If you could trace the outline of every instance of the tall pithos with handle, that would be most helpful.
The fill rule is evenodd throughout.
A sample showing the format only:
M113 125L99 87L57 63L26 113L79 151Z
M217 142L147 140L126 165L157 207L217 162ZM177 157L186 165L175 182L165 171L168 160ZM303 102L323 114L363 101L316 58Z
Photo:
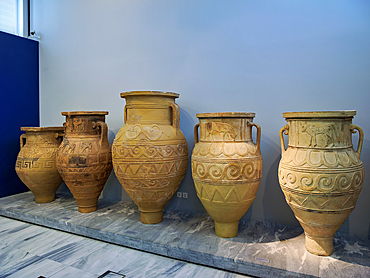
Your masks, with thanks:
M97 202L99 197L112 170L112 163L111 146L107 139L108 126L105 122L105 116L109 113L106 111L77 111L73 112L62 112L62 115L66 116L66 122L64 123L65 131L65 136L63 141L59 147L56 158L58 170L68 188L70 189L77 202L79 212L86 213L92 212L97 210Z
M208 212L215 222L215 232L218 237L229 238L237 236L238 232L239 219L246 213L254 200L262 177L262 157L260 149L261 135L261 129L259 125L253 123L254 113L234 112L225 112L223 113L205 113L197 114L200 123L194 127L195 141L195 145L192 155L192 174L196 189L197 195ZM257 140L256 145L252 139L252 127L257 127ZM198 133L198 127L200 131L200 139Z
M357 111L320 111L318 112L291 112L283 113L283 117L286 118L287 124L280 131L280 135L282 155L278 172L280 185L287 202L305 231L306 249L313 254L327 256L332 254L334 250L333 243L334 234L354 209L363 184L364 176L364 167L360 157L364 135L362 129L351 122ZM357 151L353 150L352 139L352 133L359 132L359 141ZM289 135L289 147L285 150L283 134Z
M163 210L165 205L175 193L186 172L188 157L188 149L186 139L180 129L180 110L175 101L179 94L170 92L150 91L134 91L121 93L121 97L126 99L126 104L124 110L124 118L125 124L117 134L112 147L114 171L119 181L129 196L138 206L140 213L141 223L150 224L160 223L163 219Z

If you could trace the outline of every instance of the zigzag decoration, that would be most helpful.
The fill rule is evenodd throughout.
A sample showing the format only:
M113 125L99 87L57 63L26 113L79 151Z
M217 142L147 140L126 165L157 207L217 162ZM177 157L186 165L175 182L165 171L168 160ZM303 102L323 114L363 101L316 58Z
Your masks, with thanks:
M162 163L152 164L144 164L122 163L115 163L115 171L117 175L129 176L153 174L163 175L167 175L172 176L177 174L181 170L183 165L183 160L179 161L175 161Z
M291 204L297 203L295 204L301 206L304 208L318 208L323 209L327 208L331 205L333 205L338 209L343 209L353 207L357 200L357 198L355 198L351 195L347 197L343 196L345 198L344 202L339 202L338 197L329 197L328 199L324 199L323 202L318 202L318 201L317 197L321 197L319 196L318 196L314 199L313 196L309 195L305 196L303 200L297 196L293 194L287 193L288 197L288 204L293 203ZM353 204L352 206L351 203L349 207L345 206L352 200ZM314 205L309 206L310 203Z
M215 185L212 186L211 192L208 192L204 185L196 185L197 187L197 192L199 192L200 198L203 199L213 202L235 203L239 203L247 200L248 199L243 199L248 195L249 187L246 187L241 195L239 195L235 187L236 186L225 186L222 188L229 188L229 189L225 196L219 186Z

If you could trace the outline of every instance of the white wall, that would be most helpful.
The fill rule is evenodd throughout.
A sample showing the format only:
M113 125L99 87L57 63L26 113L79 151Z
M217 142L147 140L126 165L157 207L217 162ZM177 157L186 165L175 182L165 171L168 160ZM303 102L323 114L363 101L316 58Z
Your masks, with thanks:
M286 203L278 183L277 169L280 156L279 129L286 124L281 112L289 111L357 109L354 123L362 127L367 139L370 134L369 112L370 96L370 2L357 0L304 0L300 1L240 0L110 0L106 1L70 0L32 0L32 27L40 34L41 122L43 126L63 124L64 119L59 112L78 110L108 110L109 140L113 141L115 135L123 124L122 110L125 102L118 94L123 91L136 90L160 90L181 93L177 102L181 108L181 128L188 141L190 152L194 146L193 127L197 122L196 113L223 111L247 111L256 113L255 122L262 126L263 178L255 201L245 218L295 225L299 225ZM369 236L370 212L370 140L365 139L362 156L367 176L356 208L339 231ZM205 211L196 196L189 165L187 174L179 189L189 193L189 199L172 198L167 207L185 210ZM104 198L116 198L129 199L112 173L103 193ZM355 134L353 138L356 146L358 138Z

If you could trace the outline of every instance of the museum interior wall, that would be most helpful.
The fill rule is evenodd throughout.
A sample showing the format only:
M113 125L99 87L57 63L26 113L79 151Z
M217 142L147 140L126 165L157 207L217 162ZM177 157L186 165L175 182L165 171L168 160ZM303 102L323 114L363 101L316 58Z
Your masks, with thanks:
M1 118L4 131L0 137L0 160L3 162L0 168L0 178L1 184L0 197L6 196L26 191L29 189L21 182L14 170L15 165L20 146L21 126L39 126L39 74L38 70L39 66L38 46L38 42L30 40L17 36L2 32L0 32L0 81L1 87L0 92Z
M31 29L35 29L40 37L40 126L62 125L65 119L60 112L67 111L104 110L110 113L105 117L109 128L108 139L110 144L124 123L123 116L124 99L120 99L120 93L133 90L159 90L179 93L180 97L175 101L180 105L181 128L187 140L190 154L194 147L194 125L199 122L195 114L206 112L253 112L257 114L253 121L262 127L261 149L263 158L263 170L262 179L255 201L243 218L298 226L299 224L286 203L278 182L278 166L281 151L279 137L279 131L286 123L281 113L291 111L357 110L353 123L364 129L365 137L361 158L365 167L365 181L355 209L342 226L339 231L360 235L370 235L370 187L370 140L369 106L370 100L370 4L365 1L157 1L144 0L128 1L55 1L39 0L32 2ZM173 197L165 208L206 213L196 194L188 160L188 169L178 191L188 193L188 199ZM113 200L130 200L112 171L101 197ZM28 125L27 118L21 116L19 126ZM359 135L354 134L352 138L356 149Z

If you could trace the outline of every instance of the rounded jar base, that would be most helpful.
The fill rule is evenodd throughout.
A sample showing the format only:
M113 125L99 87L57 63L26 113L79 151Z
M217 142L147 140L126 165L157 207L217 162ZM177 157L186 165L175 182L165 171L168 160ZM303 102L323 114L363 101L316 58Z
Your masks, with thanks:
M307 251L313 254L321 256L329 256L333 253L334 249L333 242L334 237L319 237L306 234L305 237L305 246Z
M78 207L78 211L82 213L88 213L93 212L97 210L97 205L93 206L87 207Z
M55 200L55 194L47 195L37 195L37 197L34 193L35 198L35 202L39 204L52 202L53 201Z
M162 222L163 218L163 211L153 212L142 212L141 210L140 215L140 221L144 224L156 224Z
M237 236L238 234L238 229L239 221L230 223L220 223L215 221L215 232L218 237L225 238L232 238Z

